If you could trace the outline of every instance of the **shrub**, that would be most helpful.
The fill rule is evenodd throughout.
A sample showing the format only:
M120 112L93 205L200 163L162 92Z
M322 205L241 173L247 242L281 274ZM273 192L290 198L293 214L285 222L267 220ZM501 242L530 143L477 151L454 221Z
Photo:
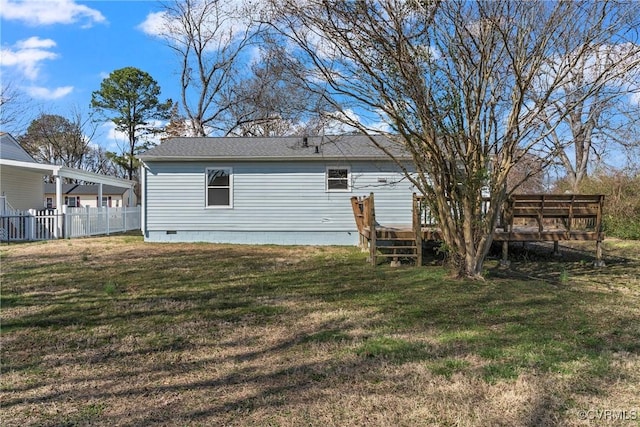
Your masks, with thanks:
M605 194L605 201L603 223L604 230L608 236L626 239L640 239L640 175L634 172L627 172L618 170L610 171L602 170L583 180L579 187L582 194ZM566 185L560 181L556 188L556 192L564 192Z

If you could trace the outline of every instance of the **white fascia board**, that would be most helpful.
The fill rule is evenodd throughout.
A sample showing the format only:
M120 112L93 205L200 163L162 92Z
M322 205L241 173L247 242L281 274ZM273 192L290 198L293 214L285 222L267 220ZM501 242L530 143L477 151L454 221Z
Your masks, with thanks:
M110 185L122 188L130 188L134 186L135 182L131 180L108 176L63 166L60 166L58 171L55 175L62 177L102 184Z
M61 166L41 164L37 163L17 161L16 160L0 159L0 166L6 166L13 167L34 172L39 172L45 175L55 175Z
M51 165L35 163L4 159L0 159L0 166L17 168L28 171L42 173L42 175L49 175L81 180L85 181L110 185L123 188L132 188L136 183L130 180L103 175L77 169L56 165Z

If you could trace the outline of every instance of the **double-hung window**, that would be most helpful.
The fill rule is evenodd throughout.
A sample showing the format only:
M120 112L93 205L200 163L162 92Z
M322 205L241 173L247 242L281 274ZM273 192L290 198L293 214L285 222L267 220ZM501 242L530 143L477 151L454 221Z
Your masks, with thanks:
M346 192L351 191L351 178L350 169L347 167L327 167L326 172L326 190L330 192Z
M217 208L231 208L233 203L232 190L232 168L206 168L206 207Z
M69 207L80 207L80 197L69 196L65 196L64 203Z

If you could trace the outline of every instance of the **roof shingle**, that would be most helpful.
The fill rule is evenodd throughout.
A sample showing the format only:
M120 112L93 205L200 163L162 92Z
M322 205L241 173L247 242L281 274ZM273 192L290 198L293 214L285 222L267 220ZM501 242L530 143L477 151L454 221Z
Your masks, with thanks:
M137 156L144 161L169 161L182 160L186 161L205 160L291 160L306 161L321 159L350 159L354 160L387 159L387 155L371 141L370 137L363 135L346 135L340 136L278 137L261 138L257 137L229 137L173 138ZM373 136L376 142L392 152L396 157L409 159L407 153L403 150L401 145L384 136Z

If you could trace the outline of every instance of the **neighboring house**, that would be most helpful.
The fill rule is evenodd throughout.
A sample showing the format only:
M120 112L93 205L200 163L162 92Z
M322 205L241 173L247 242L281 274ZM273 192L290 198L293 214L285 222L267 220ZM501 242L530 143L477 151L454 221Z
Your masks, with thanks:
M396 164L366 136L247 138L174 138L141 154L142 231L147 242L204 242L266 244L305 244L312 245L335 244L357 245L359 237L349 198L376 192L376 219L384 224L411 223L413 187ZM402 152L387 139L377 136L378 141L398 155ZM406 166L411 172L410 159L405 154Z
M8 201L14 209L23 210L35 208L42 208L42 201L44 188L43 184L42 173L38 163L28 154L12 136L6 133L0 133L0 158L3 162L0 166L0 196L4 196L3 200ZM16 164L17 166L5 165L5 161L9 163ZM4 202L3 205L0 209L4 209Z
M63 184L62 188L63 200L64 204L70 207L97 207L101 205L98 203L99 197L99 185ZM115 207L127 206L129 199L130 189L108 185L103 185L102 192L102 206ZM56 186L52 183L44 183L44 206L47 208L56 208L55 199L56 201Z
M56 180L54 195L53 206L60 206L64 204L64 199L62 195L62 180L72 180L97 183L96 187L109 185L121 187L133 196L132 189L135 183L128 180L93 173L64 166L38 163L28 154L12 136L0 131L0 194L2 202L0 207L3 211L10 207L16 210L42 209L46 206L44 192L44 176L52 177ZM135 204L134 200L127 205Z

